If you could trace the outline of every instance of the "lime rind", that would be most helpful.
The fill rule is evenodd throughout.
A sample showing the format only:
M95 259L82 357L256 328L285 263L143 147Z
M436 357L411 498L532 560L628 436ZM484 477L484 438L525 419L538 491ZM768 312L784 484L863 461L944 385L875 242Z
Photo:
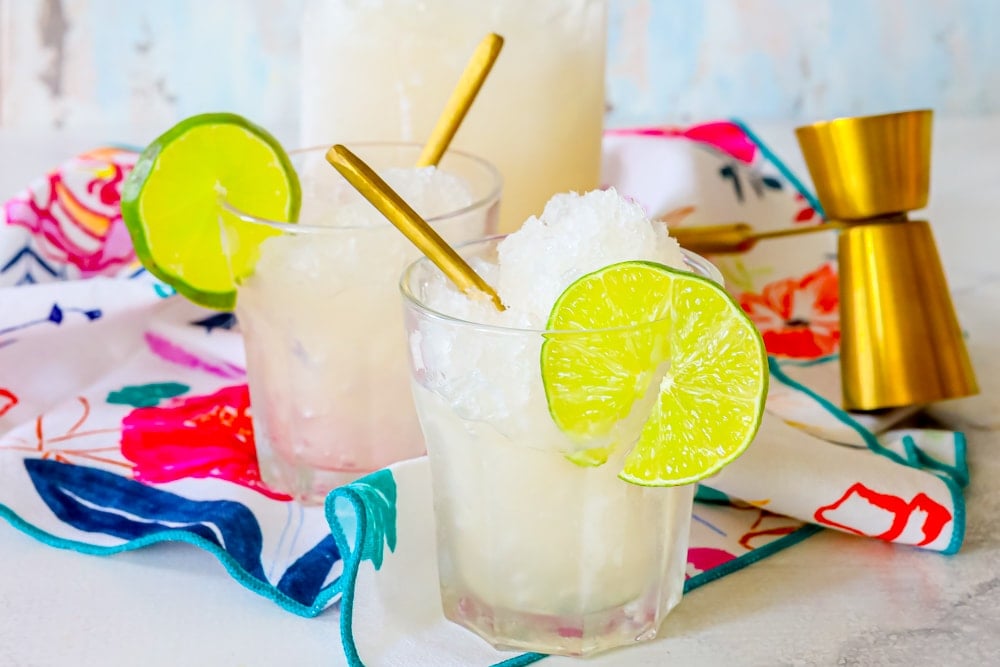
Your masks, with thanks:
M235 305L235 285L223 254L218 224L219 188L226 190L233 205L265 202L264 211L247 206L248 212L284 222L297 220L301 198L301 185L288 156L277 140L264 129L239 115L230 113L206 113L185 119L151 142L142 153L123 185L121 203L122 217L133 241L137 256L146 269L195 303L220 310L229 310ZM239 155L251 159L239 160L225 152L234 146L245 149ZM183 145L194 136L201 140L193 148ZM218 139L227 133L230 140L219 143ZM163 169L164 156L169 157L168 168ZM257 187L262 180L266 187ZM213 173L213 168L225 173Z
M547 329L559 331L582 330L576 334L548 333L542 347L543 386L554 423L576 443L598 442L602 444L565 455L578 465L601 465L619 443L606 444L617 424L640 406L639 398L652 389L658 392L653 406L643 418L640 436L626 458L620 476L626 482L646 486L672 486L688 484L712 475L740 455L749 446L760 425L768 384L767 359L760 333L731 296L708 278L651 262L633 261L612 265L581 277L563 292L551 311ZM662 378L659 387L649 387L654 378ZM670 364L664 375L663 364Z
M757 434L762 420L769 384L767 355L763 340L754 324L729 294L706 279L692 274L695 278L706 281L720 298L729 302L732 323L722 342L710 340L706 355L717 357L724 353L725 340L738 336L745 342L753 345L753 353L745 356L750 367L746 373L738 373L733 366L719 365L719 374L709 380L698 375L696 363L682 361L672 368L656 407L645 425L636 445L627 456L619 476L623 481L642 486L681 486L697 482L716 474L744 453ZM680 462L712 460L711 465L693 466L679 465L666 476L654 460L657 453L666 449L681 450L673 459ZM713 418L707 426L690 422L704 412L697 404L703 401L709 402ZM678 429L670 416L672 410L674 415L686 415L685 428ZM739 438L720 447L727 431L739 433ZM719 409L719 402L728 403L729 411ZM720 397L719 387L726 387L725 397Z

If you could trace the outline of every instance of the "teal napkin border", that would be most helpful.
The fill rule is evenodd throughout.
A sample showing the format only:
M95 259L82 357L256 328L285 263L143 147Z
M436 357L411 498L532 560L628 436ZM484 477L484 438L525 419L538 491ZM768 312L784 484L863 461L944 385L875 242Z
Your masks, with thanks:
M274 586L261 581L246 571L230 553L215 543L184 530L167 530L112 546L100 546L56 536L28 522L6 505L0 504L0 516L18 530L46 545L56 548L93 556L109 557L122 553L138 550L155 544L167 542L182 542L190 544L213 555L235 581L249 590L274 602L287 611L306 618L316 617L328 608L332 600L341 593L342 576L325 586L309 606L304 605L283 593Z

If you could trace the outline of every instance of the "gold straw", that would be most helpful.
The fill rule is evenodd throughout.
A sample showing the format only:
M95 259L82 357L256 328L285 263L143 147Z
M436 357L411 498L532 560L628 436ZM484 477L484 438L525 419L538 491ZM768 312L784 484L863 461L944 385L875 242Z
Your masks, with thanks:
M461 290L467 294L477 291L489 297L496 308L501 311L505 309L495 290L476 273L447 242L443 240L429 224L425 221L364 162L344 146L338 144L330 148L326 155L327 161L361 194L395 226Z
M746 252L754 247L758 241L777 238L830 231L834 229L841 229L843 225L834 221L830 221L823 224L805 227L795 227L766 231L756 231L747 223L730 223L714 225L672 228L670 233L682 247L697 252L708 254L725 254Z
M448 101L418 159L416 167L436 166L447 149L483 84L501 50L504 41L501 36L491 33L480 42L467 65L457 85Z

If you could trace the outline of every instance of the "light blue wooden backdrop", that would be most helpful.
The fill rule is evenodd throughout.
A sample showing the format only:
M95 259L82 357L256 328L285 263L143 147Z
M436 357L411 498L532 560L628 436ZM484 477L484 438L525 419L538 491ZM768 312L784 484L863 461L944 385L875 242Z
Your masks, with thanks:
M931 106L940 114L975 115L1000 112L1000 0L610 0L608 75L609 126L740 116L749 120L793 119L798 120ZM305 0L0 0L0 127L27 128L57 127L111 129L127 124L165 125L182 116L208 109L228 109L248 114L265 125L288 127L296 122L298 101L298 16Z

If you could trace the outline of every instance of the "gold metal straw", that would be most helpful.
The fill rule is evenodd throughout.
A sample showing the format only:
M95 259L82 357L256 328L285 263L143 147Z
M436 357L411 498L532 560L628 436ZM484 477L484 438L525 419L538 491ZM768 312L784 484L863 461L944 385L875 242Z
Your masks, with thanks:
M728 254L745 252L751 249L761 240L823 232L843 228L843 224L831 220L821 225L765 231L756 231L747 223L731 223L714 225L672 228L670 233L682 247L692 251L707 254Z
M491 32L480 42L467 65L457 85L448 101L418 159L416 167L436 166L447 149L476 97L499 54L504 42L502 37Z
M330 148L326 155L327 161L361 194L395 226L463 292L473 295L477 291L489 297L498 310L505 309L495 290L478 275L447 242L443 240L429 224L424 220L363 161L344 146L338 144Z

